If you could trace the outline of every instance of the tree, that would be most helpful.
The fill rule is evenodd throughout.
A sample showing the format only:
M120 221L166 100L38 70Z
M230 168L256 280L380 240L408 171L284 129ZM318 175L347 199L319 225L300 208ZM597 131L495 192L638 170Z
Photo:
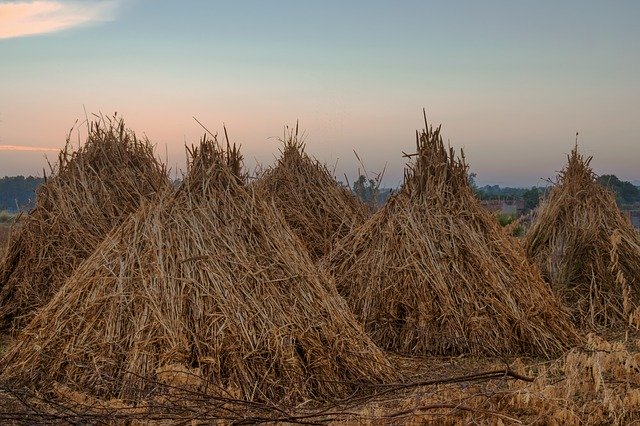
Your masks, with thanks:
M377 200L378 192L378 188L379 184L375 180L371 179L367 179L367 177L361 174L358 179L354 182L353 187L353 192L362 200L366 203L375 204Z
M531 189L527 190L522 194L522 198L524 202L524 208L525 212L533 210L539 205L540 201L540 190L536 187L532 187Z
M626 181L621 181L617 176L604 174L598 177L597 182L613 191L616 195L617 204L630 204L640 201L640 190L630 182Z

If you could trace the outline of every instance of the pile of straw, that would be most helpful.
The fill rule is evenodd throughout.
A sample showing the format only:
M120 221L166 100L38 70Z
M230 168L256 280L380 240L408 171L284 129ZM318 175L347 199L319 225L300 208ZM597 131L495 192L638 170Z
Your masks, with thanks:
M37 191L35 209L21 219L21 227L13 233L5 255L0 263L0 330L16 332L28 322L37 308L47 303L55 292L83 260L88 257L114 226L119 224L145 200L151 199L168 185L165 169L154 156L153 147L148 140L139 140L133 132L126 129L123 120L115 119L91 122L87 142L75 152L69 141L59 155L57 165L50 166L52 175Z
M327 254L335 242L346 235L356 226L363 222L367 214L367 207L346 188L340 186L332 176L327 167L305 153L305 144L298 137L298 127L285 138L283 149L276 165L265 172L256 183L256 188L264 197L271 198L283 215L288 224L302 240L314 260Z
M525 237L525 245L528 256L538 264L544 276L567 306L571 308L574 321L584 327L640 325L640 238L627 218L622 215L616 205L614 194L596 182L594 174L590 167L591 158L585 158L579 154L576 146L568 157L568 163L558 176L558 184L554 186L539 208L532 225Z
M214 141L206 140L192 154L182 187L143 207L109 235L22 332L1 361L5 367L3 381L48 389L62 387L70 392L83 392L91 398L121 398L125 403L154 396L160 382L169 382L175 387L191 386L200 394L212 394L258 401L300 401L309 398L337 398L355 390L359 382L374 383L395 379L395 374L383 352L371 341L334 288L330 277L317 268L277 210L247 188L229 166L240 162L237 153L223 152Z
M335 277L339 290L375 341L384 348L405 353L440 354L446 355L465 354L503 355L510 354L532 354L551 355L576 342L576 335L568 316L534 267L530 265L518 243L505 234L495 219L480 206L468 183L467 167L463 158L456 158L452 149L445 149L439 129L428 127L417 138L417 151L414 162L406 169L404 186L371 219L341 240L325 261Z

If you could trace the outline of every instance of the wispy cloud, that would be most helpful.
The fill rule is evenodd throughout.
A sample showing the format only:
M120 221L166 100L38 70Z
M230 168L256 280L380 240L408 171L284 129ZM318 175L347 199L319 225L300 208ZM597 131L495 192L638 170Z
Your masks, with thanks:
M37 152L54 151L58 151L61 149L57 148L34 147L27 146L5 145L0 145L0 151L26 151Z
M13 1L0 3L0 39L4 39L50 33L92 23L112 20L120 0L80 1L58 0L60 1Z

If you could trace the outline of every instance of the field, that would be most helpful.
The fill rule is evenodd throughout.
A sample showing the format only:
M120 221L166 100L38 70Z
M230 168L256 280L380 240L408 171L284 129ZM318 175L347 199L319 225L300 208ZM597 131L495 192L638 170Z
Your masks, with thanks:
M518 358L500 359L465 357L421 357L413 358L391 355L396 366L408 380L399 383L365 388L347 398L325 404L310 401L297 406L248 403L229 395L224 396L207 393L202 383L191 387L188 370L176 370L173 375L165 377L171 385L163 397L133 405L121 400L97 400L77 391L59 387L54 391L63 402L47 399L35 393L14 390L0 392L0 419L7 422L15 420L34 422L102 422L107 423L149 421L171 424L189 422L193 424L275 422L294 424L390 424L534 424L557 425L602 424L635 424L640 420L640 335L610 336L609 341L592 334L586 337L585 346L573 349L555 360Z
M205 135L198 146L188 150L188 170L179 188L171 185L149 142L138 139L117 120L92 124L89 142L76 152L64 149L55 170L0 266L0 423L249 424L267 422L294 424L629 424L640 421L640 237L617 209L613 195L596 184L588 162L574 151L556 186L541 206L536 222L522 239L514 239L480 204L470 188L464 157L445 147L439 128L426 127L426 118L402 188L377 210L358 201L350 191L336 183L328 169L305 153L297 131L292 131L277 163L253 181L243 172L240 151L227 140L225 145Z

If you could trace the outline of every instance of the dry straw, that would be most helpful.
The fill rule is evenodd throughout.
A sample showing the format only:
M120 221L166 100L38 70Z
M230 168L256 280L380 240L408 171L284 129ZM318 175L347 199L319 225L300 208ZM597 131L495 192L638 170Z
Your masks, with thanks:
M90 124L88 139L82 147L73 152L70 140L59 154L57 165L51 167L51 176L37 191L35 209L22 219L20 229L13 233L5 255L0 264L0 328L5 331L17 331L29 321L36 309L48 302L56 291L82 260L88 257L111 229L139 207L143 200L151 199L168 185L165 169L154 156L153 147L147 140L139 140L133 132L126 129L123 121L115 118L103 119Z
M274 203L283 214L288 224L303 241L313 259L317 259L328 253L335 241L343 237L355 227L363 222L367 214L367 207L354 196L350 190L339 185L332 176L326 166L311 158L305 151L305 144L300 140L297 125L286 137L281 155L275 166L267 170L256 183L256 190L262 193L264 197L272 199Z
M623 216L617 207L614 194L596 182L594 174L590 167L591 157L585 159L575 147L568 157L568 163L558 176L558 183L550 192L539 208L533 223L525 238L526 253L539 265L543 274L566 305L571 307L574 321L584 327L616 327L630 324L639 325L640 316L638 308L640 301L640 238L628 219Z
M125 403L154 397L158 383L168 381L176 387L193 386L198 393L257 401L299 402L311 398L337 398L358 388L358 382L375 383L397 379L384 353L371 341L336 291L330 277L317 268L277 210L240 183L243 178L230 170L240 164L239 152L233 148L223 151L212 140L205 140L193 151L185 181L175 194L167 193L156 202L146 205L110 234L17 338L1 362L6 366L2 379L9 384L81 392L92 398L121 398Z
M438 128L427 127L417 138L417 153L409 156L415 159L405 172L405 185L368 221L339 242L326 261L336 280L338 288L374 340L384 348L407 353L438 354L484 354L488 355L529 354L551 355L559 352L576 341L576 334L566 313L534 267L527 260L521 247L501 229L496 220L480 206L469 185L465 158L456 158L453 150L445 148Z

